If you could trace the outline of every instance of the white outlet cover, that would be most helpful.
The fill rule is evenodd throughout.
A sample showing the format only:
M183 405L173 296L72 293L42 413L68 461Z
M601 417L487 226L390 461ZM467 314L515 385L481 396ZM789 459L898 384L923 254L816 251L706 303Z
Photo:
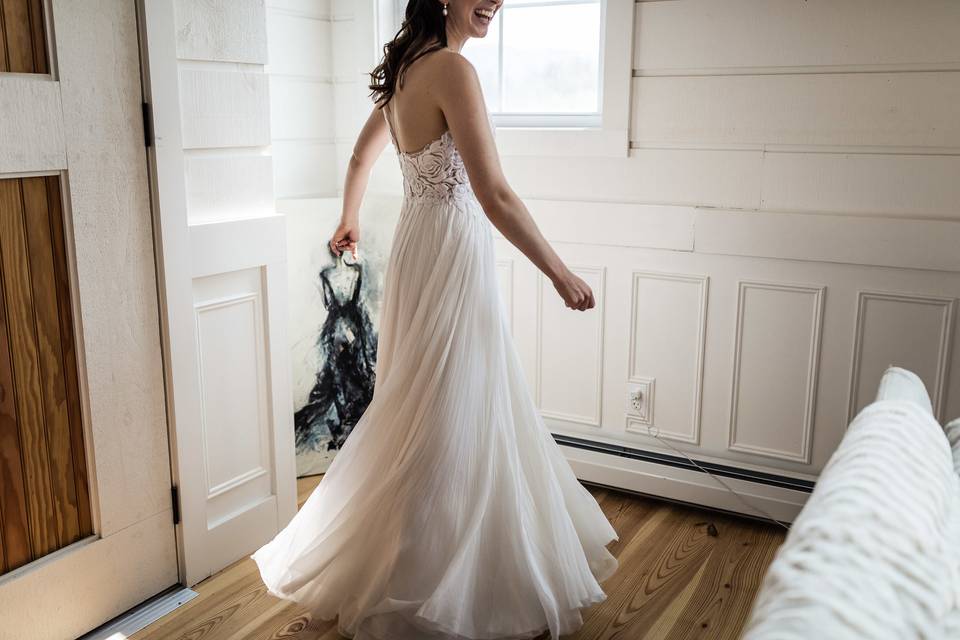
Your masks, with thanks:
M653 417L655 382L655 378L632 378L627 385L626 408L628 430L638 425L653 426ZM642 397L642 407L638 410L633 405L633 399L638 392Z

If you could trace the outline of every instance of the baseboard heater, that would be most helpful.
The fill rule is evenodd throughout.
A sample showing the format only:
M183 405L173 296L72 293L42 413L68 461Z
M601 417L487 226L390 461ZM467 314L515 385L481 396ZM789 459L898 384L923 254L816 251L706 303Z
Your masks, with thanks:
M703 473L703 470L682 457L625 446L593 441L554 433L553 438L559 445L607 454L667 466ZM715 475L809 493L813 491L814 482L795 478L707 462L697 461L700 466Z

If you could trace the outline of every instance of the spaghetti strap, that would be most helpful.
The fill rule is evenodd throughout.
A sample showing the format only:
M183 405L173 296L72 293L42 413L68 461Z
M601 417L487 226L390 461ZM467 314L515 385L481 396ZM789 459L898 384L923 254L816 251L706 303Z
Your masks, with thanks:
M399 147L396 136L394 132L388 112L388 106L384 105L381 109L392 141L395 148L399 150Z

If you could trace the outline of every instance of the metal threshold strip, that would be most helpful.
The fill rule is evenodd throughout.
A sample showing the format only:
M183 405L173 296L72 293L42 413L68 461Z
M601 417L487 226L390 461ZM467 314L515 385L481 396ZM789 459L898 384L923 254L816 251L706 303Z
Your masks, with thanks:
M153 622L171 612L199 595L196 591L178 584L130 609L99 627L82 636L76 640L124 640Z

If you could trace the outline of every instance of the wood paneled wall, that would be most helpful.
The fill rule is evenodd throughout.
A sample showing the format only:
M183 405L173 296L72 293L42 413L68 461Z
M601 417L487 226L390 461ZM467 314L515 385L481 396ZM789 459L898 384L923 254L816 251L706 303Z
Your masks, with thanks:
M47 52L42 0L0 0L0 72L37 73L41 74L49 73L49 64Z
M77 366L61 204L59 176L0 179L0 568L4 573L93 533L82 427Z

